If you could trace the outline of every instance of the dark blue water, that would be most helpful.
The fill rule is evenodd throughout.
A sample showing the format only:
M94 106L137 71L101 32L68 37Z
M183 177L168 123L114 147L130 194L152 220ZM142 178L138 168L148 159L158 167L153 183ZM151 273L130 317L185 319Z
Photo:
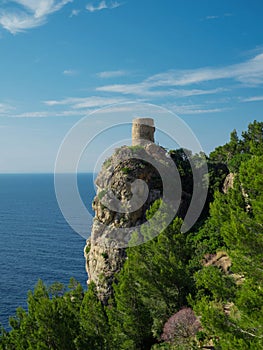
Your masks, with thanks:
M83 255L85 240L71 229L63 217L58 206L55 195L53 175L49 174L27 174L19 175L0 175L0 264L1 268L0 287L0 322L6 328L8 324L8 317L15 314L15 310L19 306L26 308L27 291L33 288L40 277L47 285L57 281L68 285L70 277L75 277L85 288L87 276L85 269L85 261ZM92 214L91 203L94 196L93 179L93 174L79 174L78 181L80 194ZM91 226L91 221L86 225Z

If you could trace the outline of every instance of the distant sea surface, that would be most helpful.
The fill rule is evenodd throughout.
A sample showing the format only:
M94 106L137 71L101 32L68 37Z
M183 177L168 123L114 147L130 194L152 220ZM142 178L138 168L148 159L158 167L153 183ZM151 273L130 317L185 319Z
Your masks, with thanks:
M86 288L87 275L85 269L85 262L83 254L85 239L74 232L65 220L61 213L56 200L54 185L54 179L52 174L1 174L0 179L0 264L1 268L0 287L0 323L8 329L8 317L15 315L15 311L18 306L27 307L26 303L28 290L32 290L39 278L49 285L57 281L64 283L67 287L70 277L74 277ZM94 195L93 174L79 174L78 179L79 192L85 204L92 215L91 205ZM89 231L93 222L88 222L87 226Z

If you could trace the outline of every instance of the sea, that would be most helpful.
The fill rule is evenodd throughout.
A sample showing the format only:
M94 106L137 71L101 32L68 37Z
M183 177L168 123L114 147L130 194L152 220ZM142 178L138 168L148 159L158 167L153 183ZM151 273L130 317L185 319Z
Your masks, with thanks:
M85 270L85 261L83 253L85 243L85 239L75 232L69 225L64 218L57 203L54 186L54 174L0 174L0 266L1 270L0 281L0 323L5 329L9 329L8 318L15 315L16 308L20 306L27 309L27 292L33 289L40 278L45 284L50 285L55 282L60 282L67 286L72 276L86 289L87 274ZM78 188L83 202L89 212L93 215L91 206L95 193L93 182L93 174L77 174ZM92 216L90 222L86 222L89 231L92 224ZM67 174L59 176L70 176Z

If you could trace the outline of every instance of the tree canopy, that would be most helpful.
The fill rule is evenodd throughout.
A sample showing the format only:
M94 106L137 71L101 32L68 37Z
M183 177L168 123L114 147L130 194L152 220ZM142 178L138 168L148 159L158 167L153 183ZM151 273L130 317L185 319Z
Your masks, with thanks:
M182 233L180 229L184 217L175 217L171 224L160 232L158 236L141 245L128 248L126 261L116 278L113 295L106 306L98 300L96 286L91 282L86 292L73 278L67 288L58 282L48 288L42 281L38 281L34 290L28 293L27 310L18 307L15 317L10 317L10 331L1 328L0 339L0 349L17 350L34 350L55 349L59 350L110 349L215 349L263 349L263 139L263 123L254 121L239 138L236 131L232 132L228 143L215 149L207 159L210 179L209 192L205 210L196 225L190 232ZM189 157L196 157L190 152L181 149L170 152L183 179L182 184L183 190L191 192L193 185ZM234 180L233 185L224 192L222 190L225 177L231 172ZM153 216L160 204L160 200L155 202L147 214L147 218ZM149 237L148 227L141 234ZM136 241L138 233L134 232L132 239ZM157 221L162 222L162 216Z

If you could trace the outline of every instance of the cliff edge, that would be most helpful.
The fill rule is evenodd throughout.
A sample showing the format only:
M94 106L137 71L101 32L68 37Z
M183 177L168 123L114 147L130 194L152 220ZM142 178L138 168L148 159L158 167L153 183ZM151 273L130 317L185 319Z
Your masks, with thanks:
M101 170L96 179L97 192L93 202L93 208L95 212L91 236L87 241L84 251L89 284L92 280L95 284L99 298L105 305L112 293L112 286L115 274L119 272L126 258L126 249L134 231L138 232L138 227L146 221L146 212L156 200L163 197L163 191L162 174L171 172L171 159L167 157L166 150L153 143L154 139L153 134L155 130L152 119L135 119L133 126L133 146L124 146L115 150L114 154L104 162ZM142 121L142 126L140 129L140 121ZM171 193L175 191L171 187Z

